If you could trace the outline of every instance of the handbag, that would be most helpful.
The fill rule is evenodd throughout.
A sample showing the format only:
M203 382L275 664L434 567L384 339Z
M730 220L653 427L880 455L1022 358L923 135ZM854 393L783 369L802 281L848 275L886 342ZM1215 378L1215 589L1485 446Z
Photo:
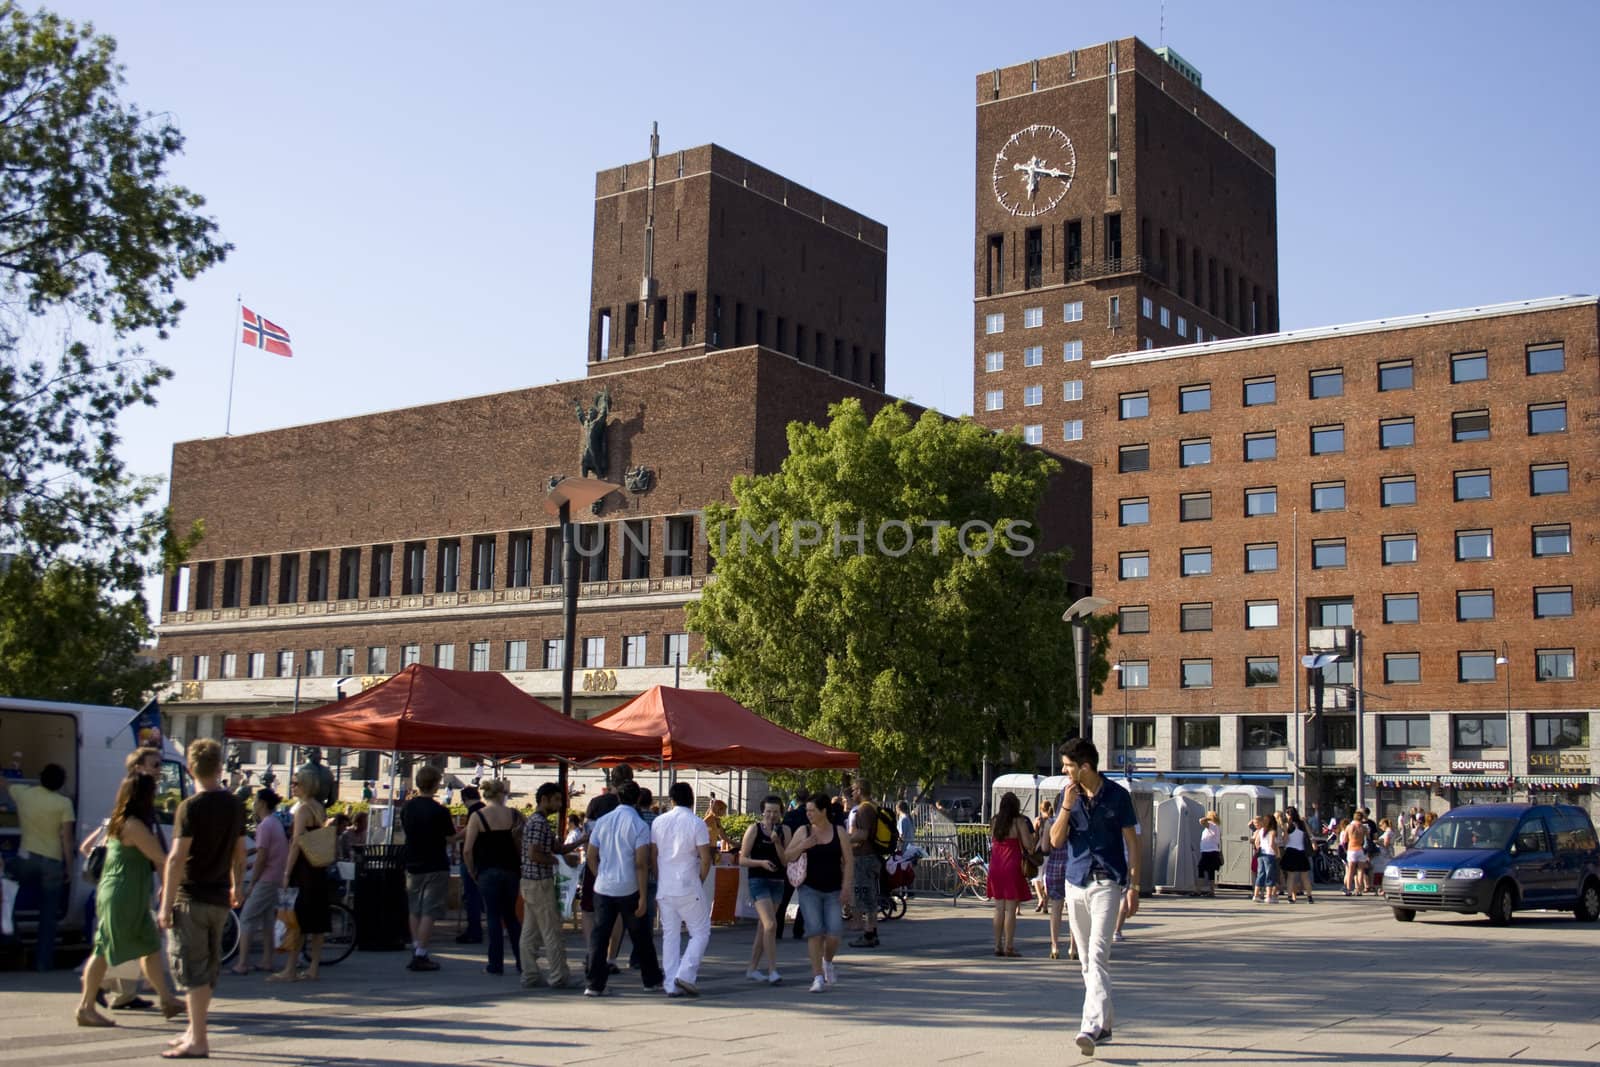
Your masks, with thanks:
M1036 854L1029 853L1024 851L1021 858L1022 871L1025 881L1031 881L1039 875L1039 860Z
M319 828L302 833L299 839L300 850L312 867L319 868L326 868L334 862L337 842L337 832L332 823L326 823Z
M788 880L791 886L798 888L802 886L806 878L807 872L807 854L803 853L798 857L787 864L786 872Z
M94 847L85 859L82 866L83 875L90 883L97 883L102 877L107 857L107 847L102 844Z

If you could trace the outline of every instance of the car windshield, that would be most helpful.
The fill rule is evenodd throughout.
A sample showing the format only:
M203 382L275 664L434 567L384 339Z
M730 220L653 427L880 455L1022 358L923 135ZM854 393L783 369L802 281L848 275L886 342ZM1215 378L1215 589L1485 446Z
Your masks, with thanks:
M1502 849L1509 843L1517 823L1513 818L1461 816L1441 818L1418 839L1415 847L1441 849Z

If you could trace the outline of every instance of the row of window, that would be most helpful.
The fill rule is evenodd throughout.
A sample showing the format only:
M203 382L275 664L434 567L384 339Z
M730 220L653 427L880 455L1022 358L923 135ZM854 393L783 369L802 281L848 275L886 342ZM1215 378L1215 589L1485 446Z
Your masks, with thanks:
M1571 555L1571 533L1569 524L1553 524L1532 527L1532 557ZM1493 559L1493 530L1460 530L1455 532L1455 561L1462 562ZM1418 534L1382 534L1383 562L1385 566L1418 563ZM1312 568L1317 569L1346 567L1348 563L1347 538L1320 538L1312 540ZM1275 572L1280 564L1278 542L1259 542L1244 545L1244 573ZM1185 577L1213 574L1214 556L1212 545L1180 548L1180 574ZM1150 549L1136 549L1119 553L1119 578L1125 580L1147 579L1151 576Z
M1495 591L1489 589L1457 590L1455 622L1489 621L1495 618ZM1568 617L1573 614L1573 595L1571 586L1534 587L1533 615L1536 619ZM1420 594L1415 592L1383 594L1383 623L1397 625L1421 623ZM1247 630L1271 629L1279 626L1279 604L1276 599L1244 600L1244 625ZM1183 632L1208 632L1213 630L1214 605L1211 601L1179 604L1179 630ZM1148 634L1151 629L1150 605L1136 604L1119 607L1119 634Z
M1530 715L1528 735L1522 742L1536 749L1586 748L1589 744L1588 716ZM1451 717L1456 750L1507 747L1506 717L1502 716L1458 715ZM1395 749L1417 749L1431 746L1431 716L1379 715L1377 720L1380 747ZM1285 748L1289 742L1288 716L1239 716L1238 735L1244 749ZM1179 716L1175 724L1179 749L1219 749L1221 742L1221 718L1216 716ZM1113 747L1153 748L1156 744L1156 719L1151 717L1113 718ZM1357 747L1354 715L1331 715L1326 718L1324 743L1327 748L1350 749Z
M201 562L193 566L193 610L297 603L303 592L306 602L392 596L397 583L399 595L459 592L464 578L470 590L529 587L533 584L534 538L538 531L526 530L506 534L507 558L503 566L497 566L497 536L492 534L427 541L345 548L277 556L277 600L269 600L274 556ZM620 527L622 580L652 578L651 519L640 519L611 524L594 523L577 526L581 582L609 581L610 526ZM695 518L691 515L666 518L667 541L661 565L667 577L694 575ZM544 528L544 584L560 584L562 553L560 528ZM167 611L184 611L188 605L190 568L185 567L169 583ZM462 575L462 548L469 552L467 574ZM427 588L432 548L432 590ZM368 554L363 584L362 552ZM305 582L302 588L302 558L306 560ZM394 574L398 548L400 571Z
M293 649L274 652L222 653L219 658L219 678L295 677L296 653ZM688 635L682 632L662 635L660 665L687 665L689 656ZM620 667L648 667L648 634L624 636ZM608 667L605 637L583 638L578 666L585 669ZM503 643L504 657L502 671L530 670L528 640L511 640ZM542 658L532 669L561 670L564 640L548 638L534 648ZM465 670L490 671L491 641L468 642ZM387 674L391 668L390 647L374 646L367 648L363 674ZM343 647L333 650L333 677L354 676L357 672L357 648ZM301 661L302 677L328 676L325 649L306 650ZM431 665L445 669L456 669L456 643L439 643L431 646ZM418 642L399 646L395 671L422 662L424 646ZM191 658L190 679L204 680L210 677L211 656L199 653ZM183 657L174 655L167 660L174 681L183 678Z
M1571 648L1536 649L1533 676L1537 682L1571 682L1575 676L1575 650ZM1495 681L1497 663L1503 665L1505 661L1492 650L1464 650L1456 652L1456 682L1479 683ZM1418 684L1422 681L1421 654L1412 650L1384 654L1384 682L1389 685ZM1280 684L1279 658L1275 656L1248 656L1243 658L1241 684L1248 688L1276 686ZM1179 689L1208 689L1214 686L1214 661L1210 658L1187 658L1180 661ZM1123 659L1114 668L1120 689L1142 690L1150 688L1149 661Z

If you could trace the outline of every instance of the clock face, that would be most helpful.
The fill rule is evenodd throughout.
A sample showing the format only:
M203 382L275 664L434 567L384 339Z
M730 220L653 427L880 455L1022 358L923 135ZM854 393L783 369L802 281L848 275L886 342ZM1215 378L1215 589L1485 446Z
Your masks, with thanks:
M998 203L1013 215L1028 217L1047 213L1062 200L1070 187L1075 171L1075 153L1072 143L1065 133L1053 126L1036 123L1014 133L996 155L993 172L993 190Z

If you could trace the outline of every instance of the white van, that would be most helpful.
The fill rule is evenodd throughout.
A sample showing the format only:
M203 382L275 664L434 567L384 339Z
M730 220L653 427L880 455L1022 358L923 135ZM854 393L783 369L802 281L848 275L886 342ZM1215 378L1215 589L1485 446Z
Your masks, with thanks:
M125 772L126 757L136 747L130 723L135 714L127 708L20 699L0 696L0 772L16 784L36 784L42 767L55 762L67 771L62 793L72 801L77 821L72 834L75 844L107 818ZM170 742L165 743L157 806L161 818L169 824L178 803L194 789L177 747ZM63 936L83 930L85 902L95 888L81 876L81 859L72 855L72 893L59 927ZM17 812L9 799L0 798L0 854L8 871L13 870L21 838ZM14 914L19 933L33 931L37 912L26 902L20 902Z

